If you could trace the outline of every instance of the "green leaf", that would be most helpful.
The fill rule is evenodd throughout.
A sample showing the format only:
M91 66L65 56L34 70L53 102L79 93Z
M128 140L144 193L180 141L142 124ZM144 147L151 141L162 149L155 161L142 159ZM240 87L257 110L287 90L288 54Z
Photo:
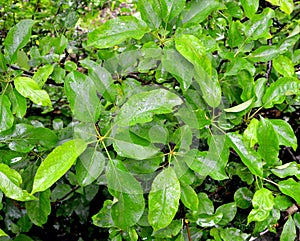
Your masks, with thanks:
M232 113L240 112L247 109L250 105L251 107L252 101L253 103L253 98L252 98L247 101L233 107L224 109L225 112L234 112Z
M33 200L36 198L30 194L26 191L21 189L20 184L21 186L22 180L21 175L15 170L6 165L7 164L0 163L0 190L9 198L20 201L26 201Z
M157 89L149 91L141 92L130 97L128 101L122 106L119 112L116 117L115 121L118 125L123 126L129 126L134 125L138 123L142 123L149 122L153 119L153 114L165 114L173 112L173 108L178 105L182 104L181 98L175 94L167 90L163 89Z
M56 135L51 130L46 128L40 127L37 128L30 125L24 124L17 124L12 130L11 128L11 132L6 135L0 136L0 139L4 138L3 139L7 143L9 148L14 151L26 153L33 149L35 145L39 145L46 149L50 149L54 147L56 144L58 140Z
M258 143L257 134L257 130L259 123L259 121L257 119L253 118L248 125L243 134L243 140L250 145L248 146L252 148Z
M11 110L11 103L7 95L5 95L1 94L0 97L0 132L10 129L13 125L14 121L14 117Z
M180 196L180 184L173 169L169 167L165 169L157 175L152 184L150 193L149 194L149 212L148 219L151 226L153 227L154 231L167 227L171 222L175 216L178 209Z
M271 169L272 173L281 178L284 178L288 176L293 176L299 174L300 174L300 169L299 165L295 162L291 162L280 166L276 166L275 168Z
M233 220L237 212L237 207L235 203L234 202L230 203L224 204L220 206L216 209L216 214L221 213L222 213L222 218L218 223L218 225L224 226L226 225Z
M280 236L280 241L294 241L296 237L296 226L292 216L290 215L288 219L284 225L282 232Z
M273 10L269 8L265 8L262 13L258 14L256 14L249 20L245 23L245 36L247 36L247 41L256 40L263 37L270 37L269 30L269 28L272 24L272 19L275 15L274 11Z
M32 78L38 85L41 89L43 87L48 78L52 73L54 69L53 65L45 65L41 67L37 70L37 71Z
M231 240L238 241L244 241L249 239L250 234L242 233L240 229L234 228L227 228L225 229L220 229L220 235L223 241L233 241Z
M50 199L51 193L50 189L48 189L43 192L39 193L39 195L38 200L27 202L25 204L25 208L26 206L27 213L31 221L36 225L42 227L42 225L46 223L51 212L51 206Z
M119 127L116 132L113 136L113 144L114 148L118 154L120 156L132 158L138 160L148 159L148 158L152 157L159 152L159 148L155 147L152 143L138 136L132 132L129 128L125 128Z
M182 184L181 185L181 190L180 188L181 193L181 197L180 198L183 204L189 209L193 211L197 211L198 210L198 206L199 202L198 197L196 193L192 187L188 185Z
M161 4L159 1L160 0L139 0L137 3L137 7L141 14L141 17L147 24L151 29L158 29L161 24L162 21Z
M175 38L176 49L189 61L194 65L195 69L195 76L194 76L196 80L199 85L203 95L204 100L212 107L216 107L220 104L221 98L221 89L218 80L216 72L212 70L212 65L210 60L206 53L206 49L200 40L196 37L192 35L187 35L185 34Z
M105 48L112 47L121 43L129 38L140 39L149 31L148 27L141 21L136 18L132 16L123 16L111 19L106 22L98 28L94 30L88 34L88 38L87 45L92 46L99 48Z
M256 70L253 64L247 60L243 58L234 58L230 63L228 66L227 70L225 74L225 76L239 75L237 74L239 74L241 70L247 70L253 77L255 74Z
M228 133L227 135L231 144L232 148L237 152L241 159L244 164L248 167L252 174L262 177L263 175L263 163L260 156L252 149L246 146L242 139L242 135L233 133Z
M8 94L10 101L12 105L12 113L18 117L19 118L23 118L26 113L27 109L27 105L26 98L19 94L19 93L15 88L10 90Z
M249 54L247 57L250 61L257 62L266 62L271 60L277 57L280 53L280 49L279 49L275 46L260 46Z
M25 97L28 98L34 103L38 105L47 106L52 106L50 98L48 94L45 90L42 90L39 86L33 79L26 77L17 77L14 81L15 87L20 94Z
M262 100L264 108L271 108L276 104L280 104L285 100L286 96L292 95L300 93L300 83L297 79L288 77L282 77L284 78L280 78L275 82L274 82L267 88Z
M294 8L294 5L293 0L266 0L269 2L274 5L279 6L280 6L280 9L284 12L289 15L293 12Z
M0 237L4 236L8 236L1 228L0 231Z
M95 148L89 147L88 147L79 158L79 159L76 164L76 177L78 181L81 186L86 186L90 184L96 180L100 175L104 169L105 165L105 159L104 155L100 152L95 150Z
M297 139L293 130L289 123L283 120L277 119L272 119L268 121L272 124L272 125L278 137L279 143L279 145L288 146L290 146L296 151L298 145L297 143Z
M220 213L210 214L200 214L196 222L196 224L202 227L211 227L216 225L221 221L223 217L223 213L219 212Z
M265 118L261 117L257 130L257 138L259 146L258 151L261 157L265 160L267 165L269 166L273 166L278 160L279 149L279 142L277 134L272 124L268 119L263 119Z
M143 192L142 188L140 184L126 169L122 162L115 159L113 164L110 160L106 172L107 182L110 194L114 196L118 200L111 206L111 214L115 225L121 229L125 229L130 227L136 224L141 217L144 211L145 202L144 201Z
M52 186L55 182L61 178L71 167L74 163L79 155L86 149L87 145L85 142L80 139L71 140L66 142L60 146L56 147L46 158L41 164L37 170L36 174L34 178L33 187L32 193L40 192L45 190Z
M234 194L234 200L238 208L246 209L250 207L251 205L253 194L247 187L240 187Z
M199 202L199 206L197 214L213 214L214 210L214 206L212 201L211 201L206 193L200 192L198 195Z
M192 64L188 61L180 54L174 49L164 49L164 53L162 57L162 65L166 70L168 72L174 76L180 84L181 90L185 91L189 88L192 82L194 68Z
M182 221L180 220L173 220L170 225L169 225L165 228L155 231L154 231L152 235L157 239L160 238L164 238L164 239L168 238L172 238L176 236L180 231L182 227Z
M73 113L74 113L74 117L82 121L87 122L91 122L95 123L98 119L100 114L100 109L101 107L100 100L97 94L97 90L96 86L92 80L87 76L77 71L74 71L68 75L65 81L65 86L64 86L67 97L70 103L70 107Z
M241 33L242 26L243 26L240 21L232 21L230 24L229 29L227 43L228 41L228 44L231 48L236 47L242 44L244 39L243 35L239 34Z
M99 64L95 62L88 59L85 59L79 62L85 67L88 68L89 77L93 80L97 92L107 100L113 103L115 102L117 94L117 90L113 80L110 73L104 68Z
M113 204L113 201L109 200L105 200L102 208L98 213L92 216L92 218L93 224L99 227L105 228L109 228L114 226L114 223L111 216L111 208Z
M261 222L267 219L270 215L270 210L260 209L252 209L248 216L247 220L247 224L251 223L252 221Z
M161 9L162 13L161 14L165 23L166 22L167 23L171 21L177 16L181 13L184 8L186 0L179 0L175 1L171 0L161 0Z
M20 22L10 29L4 41L4 47L7 58L7 60L10 64L16 61L17 54L18 50L24 47L30 39L32 26L36 23L32 20L21 20Z
M252 200L252 204L255 209L262 209L270 211L273 208L274 204L274 198L272 193L270 190L263 188L261 188L255 192Z
M197 1L192 1L182 13L182 22L185 23L200 23L204 21L212 12L220 8L221 7L221 3L220 2L216 0L205 1L199 0L195 0Z
M259 0L241 0L241 3L244 10L244 12L246 16L247 17L251 19L254 15L258 9L259 5Z
M289 178L289 179L282 181L279 182L278 185L279 188L282 193L293 198L298 204L300 201L300 183L295 181L293 178Z
M285 77L292 77L295 75L295 71L293 62L287 57L283 55L281 55L279 56L273 60L273 66L276 71Z

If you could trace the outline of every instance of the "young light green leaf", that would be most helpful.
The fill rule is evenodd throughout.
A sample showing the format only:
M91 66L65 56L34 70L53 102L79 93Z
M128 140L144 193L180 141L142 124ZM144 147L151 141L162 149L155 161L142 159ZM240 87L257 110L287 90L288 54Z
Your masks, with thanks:
M39 194L38 200L26 202L25 205L27 213L31 221L36 225L42 227L42 225L46 223L48 219L48 217L51 212L51 206L50 199L51 193L50 188Z
M259 123L259 121L257 119L253 118L248 125L243 134L243 140L250 145L248 146L252 148L258 143L257 134L257 130Z
M41 89L43 87L48 78L52 73L54 69L53 65L48 65L50 64L46 65L45 65L39 68L32 78L38 85Z
M114 162L109 162L106 172L107 182L110 194L116 198L117 202L114 203L111 208L111 213L114 224L118 227L122 229L126 229L136 224L143 214L145 205L142 188L140 184L126 169L123 163L118 160L114 160Z
M162 13L161 14L163 18L164 22L168 23L181 13L181 12L184 8L185 4L185 0L179 0L175 1L171 0L161 0L161 9Z
M150 122L153 118L153 114L164 114L173 112L174 107L182 104L181 98L175 94L167 90L163 89L157 89L149 91L141 92L130 97L128 101L122 106L118 114L117 114L115 122L121 126L129 126L134 125L138 123L143 123Z
M88 34L88 38L87 45L92 46L99 48L107 48L112 47L121 43L129 38L140 39L149 31L148 27L143 22L132 16L122 16L120 17L111 19L106 22L98 28L94 30Z
M76 176L78 181L81 186L86 186L90 184L98 178L102 172L105 166L105 159L104 155L100 152L95 150L95 148L89 147L88 147L80 157L76 164Z
M276 167L271 169L271 172L277 176L281 178L284 178L288 176L293 176L299 174L300 174L300 169L299 165L295 162L290 162L280 166L276 166Z
M18 50L24 47L30 39L32 26L36 23L32 20L21 20L20 22L10 29L4 41L4 46L5 52L7 56L7 60L10 64L16 61L17 54Z
M259 145L258 152L262 158L266 161L267 166L272 166L278 161L279 147L279 140L276 132L272 124L269 120L262 117L261 118L259 124L258 123L257 134L258 143Z
M152 184L151 190L149 194L149 213L148 218L149 222L155 231L166 227L169 225L175 216L179 205L180 193L180 184L173 169L169 167L165 169L157 175Z
M224 109L225 112L234 112L232 113L240 112L246 109L250 106L251 106L252 102L253 102L253 98L252 98L247 101L233 107Z
M250 61L257 62L266 62L271 60L275 58L279 55L281 51L280 50L277 46L260 46L249 54L247 57Z
M61 178L71 167L74 163L79 155L86 149L87 145L85 142L80 139L75 139L66 142L60 146L56 147L46 158L41 164L37 170L36 174L34 178L32 193L40 192L45 190L52 186L55 182Z
M279 56L273 60L273 66L276 71L285 77L292 77L295 75L295 71L293 62L287 57L283 55L281 55Z
M252 204L255 209L262 209L270 211L273 208L274 204L274 197L271 191L265 188L261 188L255 192L252 200Z
M294 8L294 4L293 0L267 0L267 1L276 6L279 6L282 11L289 15L293 12Z
M15 87L20 94L25 97L28 98L34 103L38 105L47 106L52 106L50 98L48 94L45 90L42 90L39 86L33 79L26 77L17 77L14 81Z
M262 100L264 108L271 108L276 104L280 104L285 100L286 96L292 95L300 93L300 83L296 78L284 77L283 78L279 78L277 81L272 83L269 88L267 88Z
M158 29L161 24L162 21L161 4L159 1L160 0L139 0L137 4L137 7L141 14L142 19L143 19L151 29Z
M199 200L197 195L193 188L191 186L183 184L181 184L181 196L180 198L183 204L188 208L193 211L197 211L198 209Z
M11 111L11 103L7 95L0 94L0 132L10 129L13 125L14 121L14 117Z
M289 179L282 181L279 182L278 185L279 188L282 193L293 198L298 204L300 201L300 183L295 181L293 178L289 178Z
M270 37L269 30L269 28L272 24L272 19L275 15L274 10L273 10L269 8L265 8L262 13L254 15L252 18L245 23L245 34L247 37L248 41L252 40L256 40L263 37Z
M36 198L30 194L25 190L22 190L20 186L22 182L22 179L19 173L15 170L6 165L7 164L0 163L0 190L8 197L15 200L22 201L28 201L33 200Z
M200 1L196 0L198 1L192 1L188 6L185 11L182 12L182 22L185 23L200 23L206 19L211 13L219 8L221 8L221 4L220 2L216 0L206 1Z
M289 123L283 120L279 119L270 119L269 121L272 125L278 137L279 143L279 145L288 146L290 146L296 151L298 145L297 143L297 139L293 130Z
M0 231L0 237L4 236L8 236L1 228Z
M241 3L244 10L245 15L249 18L251 19L254 15L258 9L259 5L259 0L241 0Z
M237 152L241 159L244 164L248 167L252 174L262 177L263 175L263 163L260 156L252 149L245 145L245 144L241 135L233 133L232 133L227 134L227 135L231 144L232 148Z
M291 214L288 219L284 225L282 232L280 236L280 241L291 241L295 240L296 236L296 226L292 216Z

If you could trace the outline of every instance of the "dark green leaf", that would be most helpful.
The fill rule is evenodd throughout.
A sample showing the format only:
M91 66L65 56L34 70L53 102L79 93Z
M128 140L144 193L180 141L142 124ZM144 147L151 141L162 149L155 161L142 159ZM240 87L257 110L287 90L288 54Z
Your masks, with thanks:
M262 177L263 175L263 163L260 156L252 149L246 146L242 139L242 136L238 134L231 133L227 134L227 135L231 144L232 148L237 152L243 162L249 169L253 174Z
M14 121L14 117L11 111L11 103L9 99L6 95L1 94L0 99L0 132L10 129L13 125Z
M71 140L54 149L46 158L41 164L37 170L34 180L32 193L40 192L45 190L49 188L69 170L76 160L79 155L86 149L87 145L85 142L79 139L74 139L76 140Z
M223 241L244 241L249 239L250 234L242 233L240 229L234 228L228 228L224 229L220 229L220 235Z
M92 216L92 218L93 224L99 227L108 228L112 227L114 224L111 215L111 208L113 204L113 201L109 200L105 200L102 208L98 213Z
M296 228L295 223L292 216L290 215L288 219L284 225L280 238L280 241L294 241L296 237Z
M105 166L105 158L101 152L95 150L95 148L89 147L88 147L80 157L76 164L76 176L78 181L81 186L86 186L90 184L98 178L102 172Z
M216 225L221 221L223 217L223 213L219 212L218 213L212 214L200 214L196 222L197 224L198 225L202 227L211 227Z
M19 93L16 89L12 89L8 94L10 101L12 105L12 113L18 117L19 118L23 118L26 113L27 109L27 105L26 98L19 94Z
M38 85L41 89L43 87L48 78L52 73L54 69L53 65L45 65L41 67L40 67L35 74L34 73L33 79Z
M152 184L151 190L149 194L149 217L148 215L149 222L155 231L166 227L170 224L174 217L177 211L179 203L180 195L180 185L175 173L175 172L171 167L165 169L157 175Z
M252 200L253 194L248 188L244 187L240 188L234 193L234 200L236 204L239 208L246 209L251 206L251 202Z
M219 1L215 0L207 1L198 0L190 2L190 3L185 11L182 12L182 18L183 23L192 23L190 22L200 23L206 19L211 13L221 7L221 3Z
M261 46L255 50L248 55L247 58L248 59L254 62L266 62L271 60L278 56L280 54L280 50L275 46Z
M48 219L48 217L51 212L51 208L50 197L51 193L50 188L39 194L38 200L28 202L27 201L25 205L26 207L27 213L31 221L36 225L42 227L42 225L46 223Z
M132 16L123 16L111 19L106 22L101 26L88 34L88 40L87 42L88 46L93 46L99 48L105 48L112 47L121 43L129 38L140 39L149 31L148 27L141 21L136 18Z
M180 220L173 220L170 225L169 225L165 228L161 229L157 231L154 231L152 235L156 238L165 238L163 239L175 237L180 231L182 227L182 221Z
M13 63L16 59L18 50L22 48L26 45L29 40L31 35L31 31L32 27L35 22L32 20L21 20L20 22L10 29L4 41L5 51L7 55L7 59L9 63Z
M151 29L158 29L161 24L162 19L161 4L159 1L160 0L139 0L137 6L139 11L140 11L142 19L144 20Z
M265 160L267 165L269 166L273 166L278 160L279 148L279 140L275 130L272 124L268 119L263 119L265 118L261 117L257 130L257 138L259 146L258 151L261 157Z
M162 114L171 113L174 107L182 104L182 99L175 94L167 90L163 89L157 89L149 91L141 92L130 97L128 101L122 106L118 114L117 114L115 122L121 126L129 126L134 125L138 123L142 123L149 122L153 119L153 114Z
M235 203L234 202L230 203L224 204L220 206L216 209L216 214L221 213L222 213L222 218L218 223L218 225L224 226L226 225L233 220L237 212L237 207Z
M110 194L114 196L118 200L111 206L111 214L115 225L121 229L125 229L130 227L137 223L137 222L141 217L144 211L144 206L145 206L142 188L140 184L126 169L124 165L121 161L115 160L113 164L111 160L109 163L106 172L107 181Z

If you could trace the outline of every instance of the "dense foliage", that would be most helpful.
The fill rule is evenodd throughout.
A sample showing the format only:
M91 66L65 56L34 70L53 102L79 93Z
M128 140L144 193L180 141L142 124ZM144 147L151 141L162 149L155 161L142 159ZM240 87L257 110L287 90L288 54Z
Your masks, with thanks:
M217 0L141 0L132 3L125 2L42 0L16 2L5 0L0 10L2 16L0 55L1 88L0 103L0 234L0 240L83 240L213 240L217 241L252 240L266 230L279 234L281 241L294 241L300 226L300 214L297 207L300 202L300 154L298 150L300 89L299 73L300 59L300 5L299 1Z

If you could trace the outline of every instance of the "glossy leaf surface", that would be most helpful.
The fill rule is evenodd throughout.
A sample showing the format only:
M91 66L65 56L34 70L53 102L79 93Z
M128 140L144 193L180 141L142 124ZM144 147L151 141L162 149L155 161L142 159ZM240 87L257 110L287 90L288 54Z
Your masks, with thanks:
M45 190L49 188L69 170L76 160L79 155L86 149L87 145L85 142L79 139L74 139L76 140L71 140L55 148L46 158L41 164L38 169L34 178L32 193L40 192Z

